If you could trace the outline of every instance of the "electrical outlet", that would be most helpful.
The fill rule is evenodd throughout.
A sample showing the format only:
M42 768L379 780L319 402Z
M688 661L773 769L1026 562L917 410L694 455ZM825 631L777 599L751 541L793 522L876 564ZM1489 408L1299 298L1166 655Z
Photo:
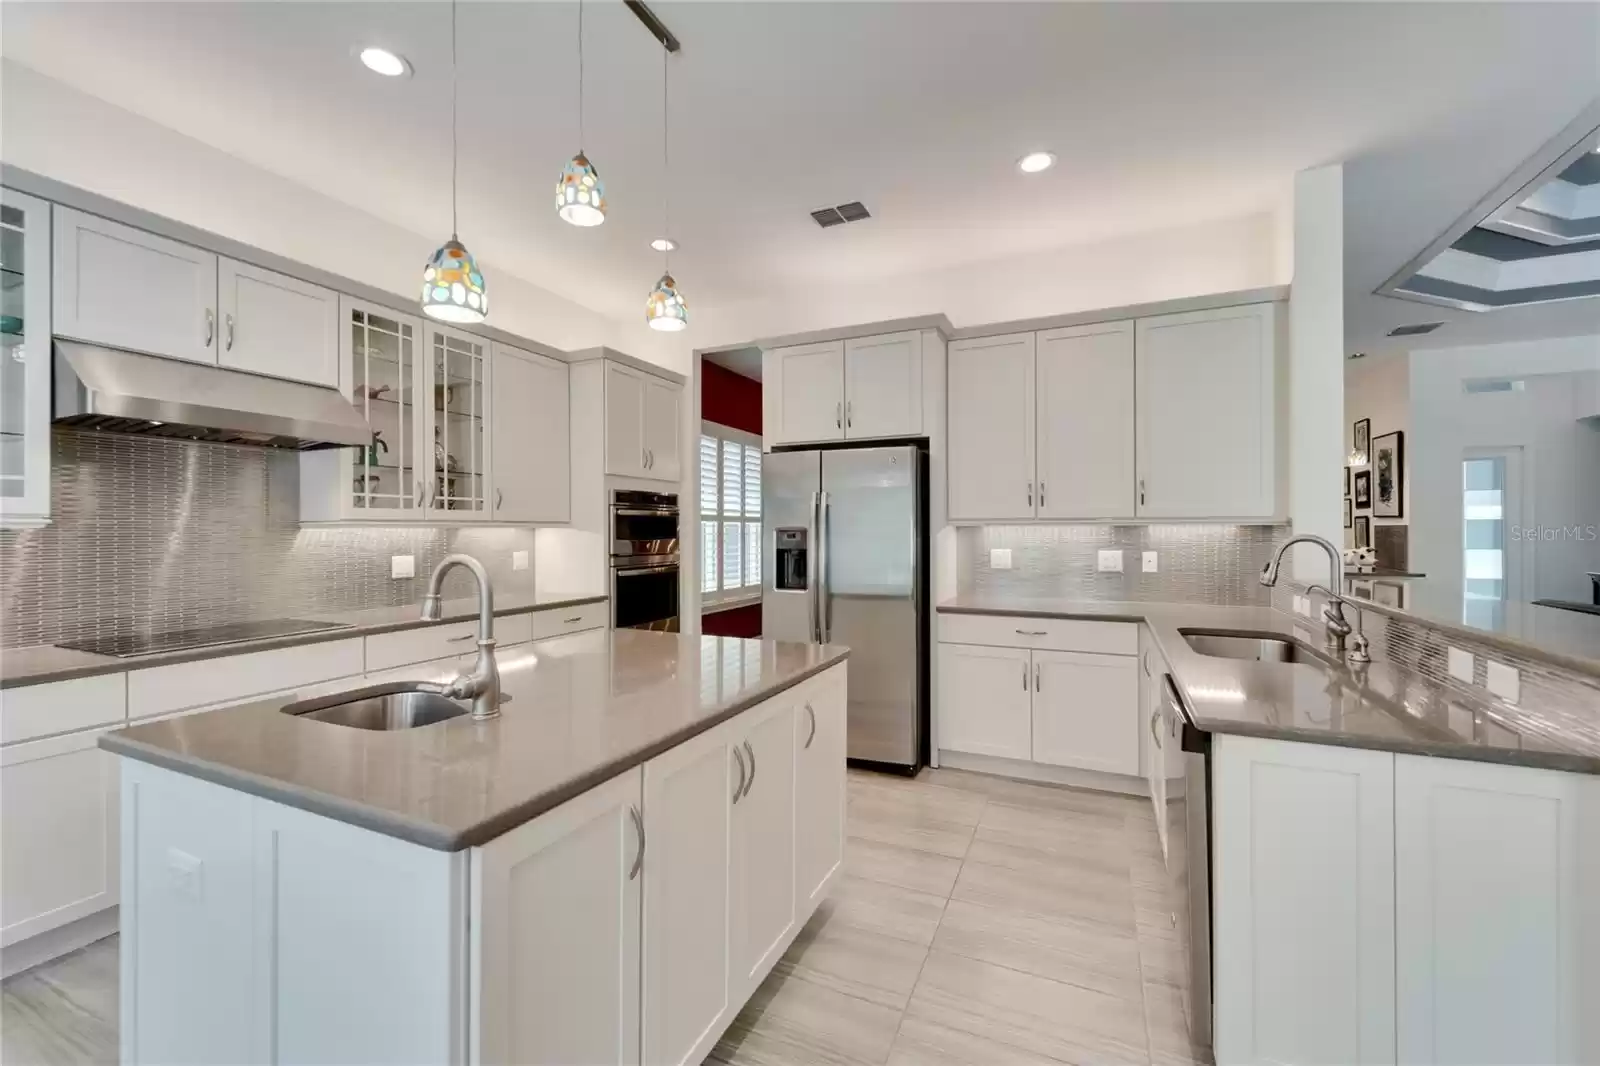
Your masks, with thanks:
M1154 573L1158 572L1158 553L1155 551L1144 551L1142 554L1142 570L1146 573Z
M1447 669L1450 677L1468 684L1472 684L1474 679L1474 658L1472 654L1454 647L1447 647Z
M1518 703L1520 696L1520 674L1516 668L1491 660L1487 662L1486 685L1490 692L1513 704Z
M413 578L415 574L415 560L414 555L395 555L391 557L391 579L397 579Z
M512 569L515 571L523 571L529 569L531 564L530 553L528 550L514 550L512 554Z
M169 886L176 894L194 900L201 900L204 894L203 861L195 856L176 848L169 848L167 852L167 869Z
M1119 550L1099 550L1098 555L1098 571L1119 573L1123 572L1123 552Z
M1293 609L1296 614L1303 616L1309 617L1309 600L1307 596L1296 594L1293 599Z
M1002 570L1012 569L1012 550L1007 548L994 548L989 551L989 564L991 569Z

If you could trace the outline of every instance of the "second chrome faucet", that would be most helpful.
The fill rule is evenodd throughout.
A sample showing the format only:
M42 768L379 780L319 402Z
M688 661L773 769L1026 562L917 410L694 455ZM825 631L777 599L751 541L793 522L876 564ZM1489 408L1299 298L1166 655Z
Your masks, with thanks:
M442 559L432 572L422 606L422 618L435 622L442 617L441 589L445 574L455 566L465 567L475 576L478 591L479 611L477 640L478 658L472 670L463 672L448 684L417 686L423 690L458 699L472 699L472 719L481 721L498 717L501 700L500 680L495 654L493 592L485 567L473 557L465 554L451 554Z
M1277 583L1282 560L1289 548L1298 543L1315 544L1327 553L1330 563L1328 585L1310 584L1308 593L1321 589L1328 596L1323 615L1327 636L1327 646L1340 658L1359 664L1371 662L1367 639L1359 630L1359 605L1349 602L1338 590L1343 588L1343 569L1341 553L1329 540L1313 534L1298 534L1281 543L1260 575L1261 584L1270 588ZM1356 610L1358 625L1353 627L1343 614L1346 603Z

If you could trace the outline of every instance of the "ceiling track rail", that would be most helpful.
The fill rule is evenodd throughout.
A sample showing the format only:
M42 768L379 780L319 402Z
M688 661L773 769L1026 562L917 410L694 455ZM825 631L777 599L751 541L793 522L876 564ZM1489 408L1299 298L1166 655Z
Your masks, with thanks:
M663 46L668 52L675 53L679 51L681 46L678 40L654 12L641 0L624 0L625 5Z

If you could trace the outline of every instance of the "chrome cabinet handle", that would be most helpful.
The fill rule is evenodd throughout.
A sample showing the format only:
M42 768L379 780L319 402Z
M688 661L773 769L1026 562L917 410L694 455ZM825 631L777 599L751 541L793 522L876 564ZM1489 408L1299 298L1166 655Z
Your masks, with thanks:
M744 795L747 797L753 787L756 776L756 759L754 751L747 739L743 744L744 749L749 759L750 770L749 779L744 789Z
M1152 737L1156 745L1159 747L1161 743L1159 735L1156 729L1156 724L1159 716L1159 712L1152 712L1149 724Z
M476 639L476 632L445 639L449 643L463 642Z
M421 505L424 492L424 483L420 479L417 483L414 503L414 507L420 507Z
M225 350L231 351L234 341L234 316L230 313L225 316Z
M1042 681L1041 668L1039 664L1035 664L1034 669L1034 692L1042 692Z
M207 308L205 312L205 346L209 348L212 344L214 339L215 323L215 317L214 312L211 308Z
M744 794L746 779L746 770L743 752L737 744L732 750L739 768L739 781L733 792L732 803L737 804Z
M1046 500L1045 491L1045 483L1041 480L1038 485L1038 503L1040 507L1044 507Z
M629 813L638 836L638 844L635 858L628 877L630 881L635 879L641 870L646 848L646 832L641 812L636 805L629 804Z
M1028 636L1042 636L1047 635L1047 631L1037 630L1032 630L1016 629L1014 632L1019 635Z
M1027 663L1022 663L1022 687L1023 691L1028 691L1029 687L1029 669Z
M1149 653L1147 649L1141 657L1141 664L1143 673L1146 677L1150 676L1149 663Z
M1027 501L1029 506L1033 507L1033 484L1031 481L1027 483Z
M853 424L852 411L853 405L853 401L846 401L845 408L845 416L846 428L850 428Z
M1139 504L1144 506L1146 497L1145 481L1142 477L1139 481Z
M836 428L843 428L841 416L841 404L836 402Z
M809 717L810 730L804 745L804 749L809 749L815 739L817 725L815 712L811 704L807 703L805 707Z
M562 619L562 624L573 624L582 621L582 615Z
M503 490L498 488L496 490L496 496L495 509L498 510L501 508L503 501Z

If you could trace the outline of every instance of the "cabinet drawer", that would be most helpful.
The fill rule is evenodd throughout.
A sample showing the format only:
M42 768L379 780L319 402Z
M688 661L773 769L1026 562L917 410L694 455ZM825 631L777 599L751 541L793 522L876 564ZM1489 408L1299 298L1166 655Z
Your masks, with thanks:
M135 719L193 707L223 703L362 673L363 654L362 638L350 638L260 652L225 656L199 661L132 671L128 675L128 718Z
M126 674L118 673L4 690L0 692L0 744L8 744L100 725L119 723L125 718L127 709Z
M1136 656L1138 649L1137 623L1019 616L957 614L940 614L940 642Z
M374 673L402 666L455 656L474 651L477 632L477 619L465 620L373 635L366 638L366 672ZM498 647L503 647L527 640L526 634L517 635L513 618L495 618L495 634Z
M609 621L609 600L577 606L539 611L522 617L528 620L531 628L530 640L541 640L573 632L604 627Z

